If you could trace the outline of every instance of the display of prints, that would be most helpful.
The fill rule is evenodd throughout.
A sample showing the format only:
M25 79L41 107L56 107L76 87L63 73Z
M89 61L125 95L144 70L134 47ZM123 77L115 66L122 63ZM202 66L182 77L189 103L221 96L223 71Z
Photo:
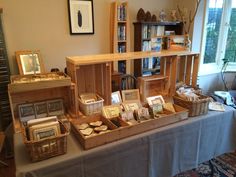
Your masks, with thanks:
M38 102L40 103L36 103L34 104L35 110L36 118L46 117L48 113L47 108L47 103L45 102Z
M22 122L26 122L27 121L35 118L35 112L34 105L32 104L25 104L23 105L19 105L18 110L19 108L19 115L20 119Z
M58 99L56 100L52 100L47 102L48 108L48 112L49 116L56 115L60 115L64 114L64 110L63 101L62 99Z

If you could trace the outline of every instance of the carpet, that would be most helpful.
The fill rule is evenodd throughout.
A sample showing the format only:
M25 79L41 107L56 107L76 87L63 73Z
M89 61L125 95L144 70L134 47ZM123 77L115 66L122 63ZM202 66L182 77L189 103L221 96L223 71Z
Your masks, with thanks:
M236 177L236 154L235 152L233 153L227 153L212 159L206 162L202 163L195 169L184 172L177 175L174 177Z

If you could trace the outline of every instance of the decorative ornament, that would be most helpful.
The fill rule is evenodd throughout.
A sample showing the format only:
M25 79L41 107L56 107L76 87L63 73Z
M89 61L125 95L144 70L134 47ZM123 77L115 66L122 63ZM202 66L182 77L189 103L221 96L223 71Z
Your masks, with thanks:
M138 22L146 21L145 20L145 11L141 8L140 8L137 14L137 18L136 16Z
M164 22L166 18L166 14L164 10L161 10L160 14L159 15L160 21L163 22Z
M152 15L151 21L154 22L158 21L157 20L157 19L156 15Z
M150 22L152 18L151 14L148 10L145 15L145 20L146 22Z
M175 10L171 10L171 20L174 22L178 21L177 20L176 13L178 12Z

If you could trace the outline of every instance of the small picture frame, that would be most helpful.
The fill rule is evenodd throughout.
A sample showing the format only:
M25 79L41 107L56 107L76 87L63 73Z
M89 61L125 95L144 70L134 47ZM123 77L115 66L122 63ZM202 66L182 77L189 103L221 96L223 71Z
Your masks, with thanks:
M36 141L37 141L49 138L55 137L59 135L60 131L59 122L55 122L51 123L45 124L40 124L33 126L29 127L30 131L30 139Z
M19 72L20 75L24 75L35 74L45 73L45 70L43 62L41 58L40 51L38 50L34 51L28 50L24 50L26 51L16 51L15 54L18 66Z
M132 111L133 112L138 109L142 107L143 106L139 103L141 102L135 102L131 103L124 103L122 104L126 112L127 111Z
M156 96L148 97L146 99L148 103L149 106L151 106L155 104L164 104L165 102L162 96L160 95Z
M19 116L22 123L23 121L23 123L28 121L29 120L35 119L35 113L34 104L22 104L24 105L19 105L18 108L19 112Z
M121 110L121 109L120 105L112 105L110 106L104 106L102 109L102 113L104 117L109 119L117 117L119 117Z
M140 102L140 96L139 89L131 89L129 90L122 90L122 98L124 103Z
M121 104L122 103L121 94L120 96L120 91L115 91L117 92L113 92L111 95L111 101L112 105Z
M153 116L155 117L156 113L157 114L163 113L163 105L161 104L154 104L153 106L152 104L152 108L151 106Z
M170 48L168 49L173 50L186 50L186 39L187 35L172 35L169 37L170 41Z
M38 102L34 104L36 118L38 118L47 117L48 113L47 107L47 103L45 102Z
M126 122L134 119L133 111L124 111L126 112L122 112L121 111L120 116L123 121L127 121Z
M139 121L144 120L145 120L150 118L149 109L144 107L138 109L137 108L134 112L136 119L137 120L141 120Z
M68 0L69 21L70 23L70 32L72 35L75 34L94 34L94 24L93 5L93 0Z
M47 101L47 105L48 113L49 116L56 116L63 115L64 113L64 109L63 100L61 99L57 99L53 100Z

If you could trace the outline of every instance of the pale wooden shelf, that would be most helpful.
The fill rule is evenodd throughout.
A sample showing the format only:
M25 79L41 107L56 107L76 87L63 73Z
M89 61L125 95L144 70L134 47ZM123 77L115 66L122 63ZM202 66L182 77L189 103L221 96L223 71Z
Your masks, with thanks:
M125 60L130 60L143 58L156 57L161 57L180 56L192 55L196 55L200 54L198 52L186 51L164 51L158 52L146 51L142 51L140 52L128 52L124 53L104 54L92 55L76 56L66 57L67 62L71 63L71 64L79 66L80 65L99 64L110 62L120 61Z

